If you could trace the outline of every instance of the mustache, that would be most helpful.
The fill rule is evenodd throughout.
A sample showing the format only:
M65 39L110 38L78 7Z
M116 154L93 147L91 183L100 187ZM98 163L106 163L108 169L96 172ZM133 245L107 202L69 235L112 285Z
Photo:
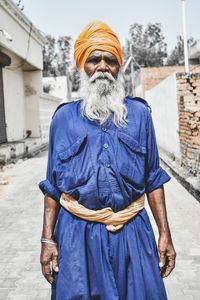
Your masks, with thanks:
M117 80L108 72L97 72L95 73L89 78L89 82L93 83L94 82L99 79L106 79L110 81L110 82L114 82Z

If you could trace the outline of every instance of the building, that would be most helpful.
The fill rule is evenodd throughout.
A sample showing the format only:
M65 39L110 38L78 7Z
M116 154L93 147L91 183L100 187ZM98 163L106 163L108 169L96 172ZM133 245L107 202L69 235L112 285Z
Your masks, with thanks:
M45 41L45 37L41 33L17 6L12 0L1 0L0 3L0 149L0 157L5 156L6 161L11 155L15 156L24 152L28 152L31 148L38 147L42 144L47 142L48 136L48 125L53 111L59 103L61 99L43 94L42 77L43 59L42 52ZM9 145L10 151L7 150Z

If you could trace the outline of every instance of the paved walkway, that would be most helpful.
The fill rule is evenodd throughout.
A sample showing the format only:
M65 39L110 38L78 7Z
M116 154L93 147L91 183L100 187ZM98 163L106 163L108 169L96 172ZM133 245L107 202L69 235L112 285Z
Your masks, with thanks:
M39 156L17 164L13 168L9 168L1 174L9 183L8 185L0 186L0 261L0 299L5 300L29 300L33 299L42 300L46 300L50 299L49 285L41 275L39 262L40 246L40 236L42 221L43 197L37 186L38 182L44 177L46 164L46 152ZM169 278L165 279L169 300L200 300L200 294L200 205L174 178L170 183L166 184L166 193L168 212L170 222L175 245L178 254L176 268Z

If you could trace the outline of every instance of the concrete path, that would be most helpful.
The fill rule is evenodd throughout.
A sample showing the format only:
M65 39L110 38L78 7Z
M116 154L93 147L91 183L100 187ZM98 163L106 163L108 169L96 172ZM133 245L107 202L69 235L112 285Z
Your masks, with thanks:
M40 237L42 222L43 197L37 186L38 182L44 178L46 165L46 152L39 156L17 164L11 168L7 168L3 173L0 173L1 178L8 180L9 184L0 186L0 261L0 300L29 300L33 299L42 300L46 300L50 299L50 287L41 274L39 261L40 247ZM200 204L173 178L169 183L165 185L168 213L173 237L177 252L177 263L176 268L169 278L165 279L169 300L200 300Z

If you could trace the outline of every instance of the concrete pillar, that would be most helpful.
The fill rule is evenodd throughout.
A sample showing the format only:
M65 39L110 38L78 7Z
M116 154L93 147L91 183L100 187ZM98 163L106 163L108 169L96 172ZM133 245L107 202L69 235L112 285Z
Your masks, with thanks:
M32 137L39 137L41 136L40 123L40 96L42 92L42 71L38 70L33 70L35 71L23 71L24 82L25 92L25 123L26 133Z

